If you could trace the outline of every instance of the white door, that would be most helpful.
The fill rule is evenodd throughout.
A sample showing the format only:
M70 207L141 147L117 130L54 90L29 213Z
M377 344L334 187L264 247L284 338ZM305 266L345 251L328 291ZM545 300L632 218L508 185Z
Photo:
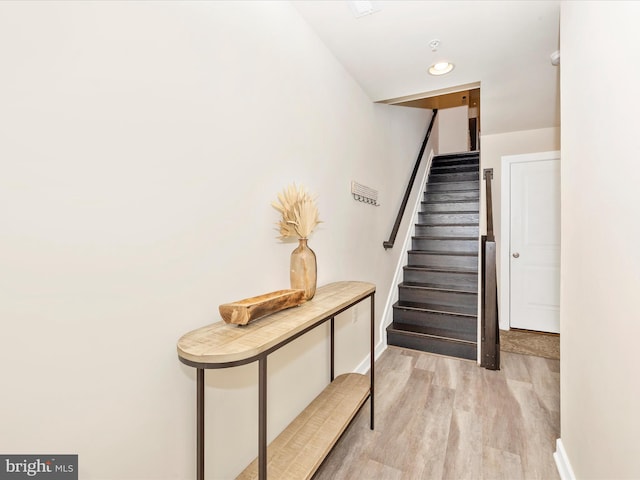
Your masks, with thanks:
M510 283L510 327L515 328L559 333L560 261L560 161L559 154L556 158L510 163L510 237L509 241Z

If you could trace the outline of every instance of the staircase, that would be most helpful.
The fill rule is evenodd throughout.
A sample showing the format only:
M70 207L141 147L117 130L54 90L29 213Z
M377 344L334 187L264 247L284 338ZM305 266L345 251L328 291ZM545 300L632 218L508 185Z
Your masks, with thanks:
M478 254L479 248L479 152L470 152L461 154L434 156L411 249L408 253L408 264L404 267L403 281L399 286L399 299L393 307L393 323L387 327L387 343L392 345L456 357L475 360L477 355Z

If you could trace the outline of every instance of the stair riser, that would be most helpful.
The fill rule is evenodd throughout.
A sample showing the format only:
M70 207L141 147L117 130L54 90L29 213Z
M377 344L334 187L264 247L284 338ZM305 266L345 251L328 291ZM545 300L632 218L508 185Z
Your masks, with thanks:
M475 225L456 226L448 225L431 225L427 226L423 225L416 225L415 232L416 236L479 236L479 228L477 224Z
M421 211L418 215L419 223L432 225L449 224L464 224L477 225L479 222L479 213L422 213Z
M420 338L413 335L407 335L388 330L387 333L387 341L389 345L418 350L426 352L473 360L477 360L477 349L476 345L462 344L444 339L428 337Z
M479 173L479 165L432 165L429 173L436 174L459 173Z
M475 181L479 179L479 172L475 172L473 173L458 173L442 174L438 174L430 173L428 181L430 183L455 182Z
M457 159L446 158L438 157L434 157L432 164L433 167L453 166L468 165L474 165L479 167L479 160L477 156L475 157L465 157Z
M403 276L404 283L412 283L434 285L452 286L472 290L477 289L478 282L477 277L477 273L437 272L439 271L425 271L409 269L405 269Z
M403 324L417 326L426 329L433 329L437 331L447 330L449 338L474 342L477 342L477 317L468 317L417 310L408 310L394 305L393 316L393 320L395 324Z
M412 237L412 250L420 250L440 252L454 252L477 253L479 248L478 240L441 240L425 239L418 237Z
M479 211L479 201L474 201L476 202L470 201L472 202L461 202L439 203L433 203L423 202L421 205L421 213L430 213L449 212L456 211L478 213Z
M474 200L479 202L479 190L465 190L467 191L453 192L429 193L425 193L423 198L424 202L456 201L474 201Z
M477 181L446 182L440 183L429 183L426 187L426 193L432 193L462 191L472 190L479 191L479 180Z
M477 256L462 256L452 255L432 254L416 252L408 252L408 266L450 267L465 268L477 270L478 266L478 260Z
M445 310L454 313L466 313L471 309L475 310L471 313L476 313L478 299L476 293L472 293L424 289L399 286L399 297L398 302L400 306L405 305L409 305L421 308L422 305L427 306L442 306L443 308L437 310Z

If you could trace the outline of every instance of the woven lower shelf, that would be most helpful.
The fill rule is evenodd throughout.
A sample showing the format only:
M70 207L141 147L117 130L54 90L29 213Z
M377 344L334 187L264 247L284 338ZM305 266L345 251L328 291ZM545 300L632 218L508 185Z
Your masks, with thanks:
M297 416L289 426L268 446L267 457L267 478L282 480L288 479L295 480L310 479L369 396L370 388L370 378L364 375L351 373L339 376L321 392L307 408ZM256 458L236 479L248 480L258 478L258 463Z

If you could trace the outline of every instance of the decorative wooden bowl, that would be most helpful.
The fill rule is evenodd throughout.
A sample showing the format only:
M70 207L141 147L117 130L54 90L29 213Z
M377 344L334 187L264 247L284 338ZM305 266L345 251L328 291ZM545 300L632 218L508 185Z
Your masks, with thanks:
M241 325L245 325L252 321L270 314L295 306L297 306L305 302L305 290L294 289L276 291L230 303L219 305L219 311L221 316L226 323Z

